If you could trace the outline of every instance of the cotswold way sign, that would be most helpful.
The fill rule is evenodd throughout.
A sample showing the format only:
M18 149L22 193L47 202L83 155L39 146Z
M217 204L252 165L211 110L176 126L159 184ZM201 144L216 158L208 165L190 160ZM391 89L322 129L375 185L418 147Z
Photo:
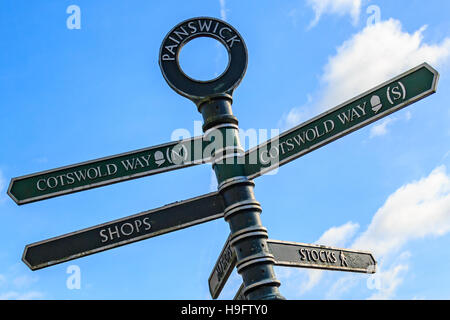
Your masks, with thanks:
M276 300L284 299L278 289L280 282L274 273L273 266L283 266L370 273L375 272L375 258L368 252L291 242L270 240L267 229L261 223L262 207L255 197L253 179L263 174L403 108L435 92L439 75L436 70L424 63L248 151L244 152L240 144L238 121L231 108L233 93L245 75L247 64L247 48L241 35L227 22L208 17L197 17L178 23L164 38L159 53L159 64L163 77L172 89L195 104L203 119L203 136L156 146L15 178L10 183L8 194L19 205L177 169L208 162L212 164L218 183L218 191L126 217L46 240L30 244L25 247L22 259L32 270L36 270L223 217L231 231L208 280L211 296L217 298L234 268L242 277L243 282L235 298L243 300L271 299ZM225 71L215 79L204 81L195 80L182 71L178 60L181 48L196 37L210 37L222 43L228 51L229 62Z
M325 112L318 116L283 133L279 136L250 150L245 154L246 174L249 179L255 178L271 170L276 168L348 134L407 106L435 92L439 75L432 67L424 63L332 109Z
M152 147L94 160L37 173L11 179L7 194L19 205L85 190L168 171L210 161L209 157L203 157L203 150L208 141L204 141L202 136L190 139L168 143Z

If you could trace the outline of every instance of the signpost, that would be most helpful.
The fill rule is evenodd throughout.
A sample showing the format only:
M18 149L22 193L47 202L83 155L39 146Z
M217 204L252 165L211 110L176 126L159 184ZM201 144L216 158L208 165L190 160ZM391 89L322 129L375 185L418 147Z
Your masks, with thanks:
M365 273L375 273L376 267L376 262L372 254L368 252L346 249L335 248L327 246L283 241L268 239L267 241L269 252L273 255L274 261L274 265L281 266L343 271ZM227 280L231 272L237 266L237 257L230 245L230 235L227 240L217 262L209 279L209 286L211 295L213 299L217 299ZM235 298L241 300L244 296L245 286L241 285Z
M234 299L284 299L278 289L280 285L272 266L283 266L370 273L375 272L376 262L371 253L316 245L269 240L267 228L263 227L260 216L262 209L253 192L255 178L409 105L435 92L439 75L432 67L425 63L414 68L244 153L239 141L238 122L231 109L233 92L244 77L247 66L247 50L243 39L233 27L224 21L208 17L198 17L181 22L166 35L160 48L159 63L163 75L169 86L178 93L195 103L204 120L203 136L165 144L12 179L7 193L19 205L189 166L201 163L211 162L218 181L218 192L183 201L50 239L27 245L23 254L23 261L33 270L39 269L223 217L229 225L231 231L208 281L211 295L216 300L235 266L243 281ZM229 63L226 70L217 78L207 81L197 81L187 76L180 68L178 61L180 50L186 43L198 37L211 37L222 43L228 51Z

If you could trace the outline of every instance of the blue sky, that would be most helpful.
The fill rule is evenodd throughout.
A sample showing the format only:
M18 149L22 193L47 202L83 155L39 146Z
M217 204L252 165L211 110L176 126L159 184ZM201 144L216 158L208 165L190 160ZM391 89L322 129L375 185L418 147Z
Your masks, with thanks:
M214 191L217 186L210 165L205 164L25 205L18 207L6 194L10 178L142 148L170 141L178 128L192 132L201 117L193 103L175 93L165 82L158 65L159 48L166 33L180 21L197 16L210 16L224 19L240 32L248 47L249 63L246 75L234 94L233 110L242 129L288 129L423 62L427 62L440 72L437 93L385 118L281 167L276 174L256 178L255 194L263 209L262 221L272 239L359 249L373 252L378 262L378 273L372 275L276 267L281 292L287 299L449 299L450 232L450 80L448 76L450 64L450 3L442 0L420 1L315 0L297 1L132 1L45 1L3 0L0 4L0 173L0 299L210 299L207 280L229 232L227 224L220 220L178 231L33 272L20 261L25 245ZM207 79L220 73L227 62L226 54L214 41L195 39L182 50L182 66L190 76ZM230 299L235 295L241 281L234 271L219 298ZM80 7L80 29L70 29L66 24L71 15L65 11L71 4ZM71 265L80 270L80 289L67 288Z

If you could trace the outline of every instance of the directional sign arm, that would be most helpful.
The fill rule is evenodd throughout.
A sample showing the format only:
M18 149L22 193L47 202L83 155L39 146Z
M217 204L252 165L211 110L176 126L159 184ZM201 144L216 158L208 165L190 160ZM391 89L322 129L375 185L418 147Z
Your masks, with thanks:
M237 262L236 254L230 243L231 233L226 241L217 261L209 278L208 277L208 282L210 293L213 299L217 299L220 293L229 277Z
M327 144L409 105L435 92L439 76L438 72L428 65L424 63L330 110L304 123L299 125L264 143L246 152L245 156L246 174L250 180L261 175Z
M39 269L113 248L195 225L223 217L224 205L221 196L217 193L210 193L202 196L175 203L120 219L75 232L39 242L27 245L24 251L22 260L33 270Z
M210 161L209 157L204 158L203 152L206 142L202 136L168 143L107 157L24 176L13 178L8 189L8 195L19 205L63 195L107 185L190 166Z
M275 265L280 266L310 268L343 271L366 273L375 273L376 266L376 262L372 254L368 252L336 248L320 245L298 243L268 239L267 241L268 249L273 256ZM236 267L237 261L236 254L230 244L230 234L224 246L217 262L208 280L211 295L213 299L217 299L232 271ZM244 285L242 284L233 300L245 300L245 296L243 295Z
M300 267L353 272L368 273L375 273L376 266L376 262L372 254L368 252L336 248L325 246L273 240L268 240L268 246L276 261L276 266Z

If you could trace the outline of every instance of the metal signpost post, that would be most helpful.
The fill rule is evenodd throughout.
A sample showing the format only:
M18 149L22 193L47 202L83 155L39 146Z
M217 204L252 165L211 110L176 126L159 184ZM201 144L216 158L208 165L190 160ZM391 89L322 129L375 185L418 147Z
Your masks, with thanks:
M11 198L19 205L141 177L211 161L218 183L218 192L171 204L61 236L27 245L22 258L32 271L39 269L223 217L228 224L231 232L222 250L208 282L212 298L217 299L234 267L242 277L243 282L235 296L236 300L284 299L278 289L280 285L273 270L273 265L356 272L374 273L376 264L372 253L269 239L267 229L263 227L260 216L262 209L253 192L255 178L394 112L435 92L439 74L426 63L418 66L246 152L241 147L238 132L238 121L231 109L233 92L244 77L247 66L247 49L242 37L231 25L218 19L207 17L198 17L181 22L166 35L160 48L159 63L163 76L173 90L195 103L204 120L202 136L99 159L12 179L8 191ZM198 37L209 37L217 40L225 46L229 55L229 66L219 77L208 81L198 81L189 77L181 70L178 60L181 48L188 42Z
M247 49L242 38L234 28L223 21L211 18L201 17L181 22L170 31L163 41L160 52L160 64L164 77L170 86L179 94L193 101L202 115L204 122L203 129L205 135L214 135L216 142L212 162L219 186L219 192L223 197L225 208L224 218L229 224L231 230L230 243L236 252L238 271L242 276L245 285L244 292L250 299L283 299L278 290L280 283L276 278L273 268L274 261L273 256L269 253L266 241L268 237L267 229L262 226L260 218L261 206L255 198L253 191L254 183L245 176L245 164L241 161L243 154L238 135L238 119L233 115L231 106L233 91L241 81L245 73L247 65ZM219 41L226 47L229 53L229 66L223 74L214 80L202 82L189 78L181 69L178 63L178 56L181 48L189 41L200 36L210 37Z

